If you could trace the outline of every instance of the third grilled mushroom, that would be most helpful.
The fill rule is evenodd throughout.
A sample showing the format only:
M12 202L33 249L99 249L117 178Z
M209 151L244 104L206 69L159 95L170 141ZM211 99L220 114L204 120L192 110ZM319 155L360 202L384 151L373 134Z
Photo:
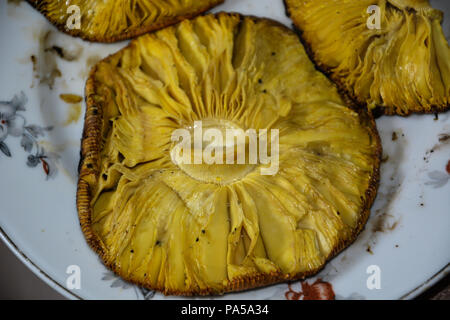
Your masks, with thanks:
M127 0L74 0L70 1L60 0L26 0L38 10L53 24L60 30L74 36L80 37L86 40L97 42L113 42L133 38L147 32L157 30L202 13L223 2L224 0Z
M445 111L450 107L450 50L441 25L444 13L431 7L428 0L295 0L285 0L288 11L310 52L311 57L321 69L328 73L335 82L361 105L367 105L369 109L378 108L382 113L390 115L408 115L412 113L433 113Z

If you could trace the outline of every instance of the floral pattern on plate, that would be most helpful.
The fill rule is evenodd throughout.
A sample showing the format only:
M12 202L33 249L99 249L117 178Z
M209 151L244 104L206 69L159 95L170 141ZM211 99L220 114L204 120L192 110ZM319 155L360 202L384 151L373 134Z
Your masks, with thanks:
M108 270L103 273L103 275L102 280L107 281L112 281L110 287L113 288L121 288L125 290L128 289L133 288L135 292L136 296L136 299L141 300L150 300L154 297L155 293L155 291L146 289L141 287L135 286L130 283L125 281L121 278L116 275L112 272Z
M56 153L48 152L41 146L38 139L46 134L47 131L51 131L53 127L43 127L36 125L28 125L26 119L22 113L26 111L25 106L28 100L23 91L13 97L10 101L0 101L0 150L6 157L13 157L6 141L9 137L16 138L20 138L20 146L29 154L27 158L27 166L33 168L41 164L42 168L46 175L47 179L53 177L57 171L56 162L59 157Z

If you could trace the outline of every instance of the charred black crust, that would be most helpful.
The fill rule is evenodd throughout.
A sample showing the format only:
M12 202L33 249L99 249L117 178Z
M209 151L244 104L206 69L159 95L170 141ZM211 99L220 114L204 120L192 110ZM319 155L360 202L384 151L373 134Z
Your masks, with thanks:
M87 106L81 147L80 170L77 192L77 208L81 227L87 242L90 246L100 257L105 265L127 281L146 288L159 291L167 295L183 295L187 296L200 295L218 295L235 291L242 291L266 286L277 283L302 279L316 274L324 268L328 261L334 257L347 247L352 244L364 227L370 214L370 210L377 193L380 176L380 168L382 153L381 143L374 119L365 109L356 108L351 99L349 107L357 111L361 122L366 125L376 147L374 169L364 198L359 220L356 227L348 238L341 241L328 256L322 266L316 269L292 275L287 275L280 272L274 272L269 274L259 273L235 279L226 284L219 290L211 288L188 291L175 291L162 287L152 286L145 282L134 279L129 276L124 276L113 262L109 262L107 250L92 228L91 221L91 209L92 193L91 186L97 184L100 177L99 165L100 161L101 130L103 119L103 104L96 101L103 101L94 98L97 94L97 84L95 77L99 63L109 61L132 45L133 40L128 46L98 63L91 71L86 86L86 102ZM275 20L237 14L241 20L248 17L260 21L267 21L272 24L280 27L289 32L293 31ZM214 15L216 16L232 14L222 12ZM350 100L344 94L343 97L344 101ZM94 114L94 109L99 111Z
M195 12L184 15L179 15L160 23L155 23L148 26L143 26L128 32L124 32L121 34L108 37L102 37L95 35L88 35L79 30L71 30L67 29L65 24L58 22L52 21L49 17L47 12L39 6L39 0L26 0L30 5L44 15L46 19L60 31L74 37L79 37L84 40L91 42L110 43L131 39L149 32L158 30L178 23L186 19L190 19L207 11L224 2L226 0L218 0L218 2L212 3L202 8Z

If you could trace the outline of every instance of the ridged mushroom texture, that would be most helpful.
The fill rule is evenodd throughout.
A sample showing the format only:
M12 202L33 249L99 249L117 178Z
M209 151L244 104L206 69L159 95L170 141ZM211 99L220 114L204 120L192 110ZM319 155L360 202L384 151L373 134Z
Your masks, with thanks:
M60 30L71 35L95 42L113 42L133 38L150 31L154 31L200 14L223 2L223 0L99 0L27 0L30 4L43 14L46 18Z
M366 105L370 109L376 108L384 114L405 116L414 113L434 113L448 110L450 103L450 49L442 28L443 13L431 7L427 0L285 0L289 14L300 32L304 42L310 50L312 58L321 69L330 74L331 78L350 96L361 105Z
M378 187L381 146L373 118L364 111L357 111L346 105L334 84L314 68L297 36L293 31L271 20L223 13L198 17L133 40L129 46L96 65L87 83L87 107L82 147L77 203L82 228L89 243L100 255L107 266L125 279L166 294L189 295L221 294L304 277L318 272L328 260L352 242L365 224ZM238 164L187 164L173 161L177 143L173 141L173 133L181 129L191 132L200 124L219 133L227 129L278 132L278 168L271 174L260 173L271 165L263 162ZM274 154L270 140L270 157ZM198 146L191 145L193 155Z

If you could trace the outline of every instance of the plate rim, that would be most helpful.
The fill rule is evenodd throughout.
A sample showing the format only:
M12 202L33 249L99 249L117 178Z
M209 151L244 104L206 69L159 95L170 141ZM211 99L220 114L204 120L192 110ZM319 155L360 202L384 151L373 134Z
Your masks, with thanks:
M65 297L71 300L85 300L84 298L72 292L64 286L54 279L25 254L14 242L0 226L0 238L14 255L30 270L40 279L43 281L53 289ZM445 277L446 275L450 273L450 263L448 263L429 278L413 289L395 300L412 300L430 288ZM95 299L101 299L100 297Z
M85 300L80 296L75 294L68 289L64 286L54 279L46 272L35 262L28 257L14 242L3 229L0 225L0 238L3 242L8 248L20 261L24 265L31 271L41 280L54 290L63 296L71 300Z

